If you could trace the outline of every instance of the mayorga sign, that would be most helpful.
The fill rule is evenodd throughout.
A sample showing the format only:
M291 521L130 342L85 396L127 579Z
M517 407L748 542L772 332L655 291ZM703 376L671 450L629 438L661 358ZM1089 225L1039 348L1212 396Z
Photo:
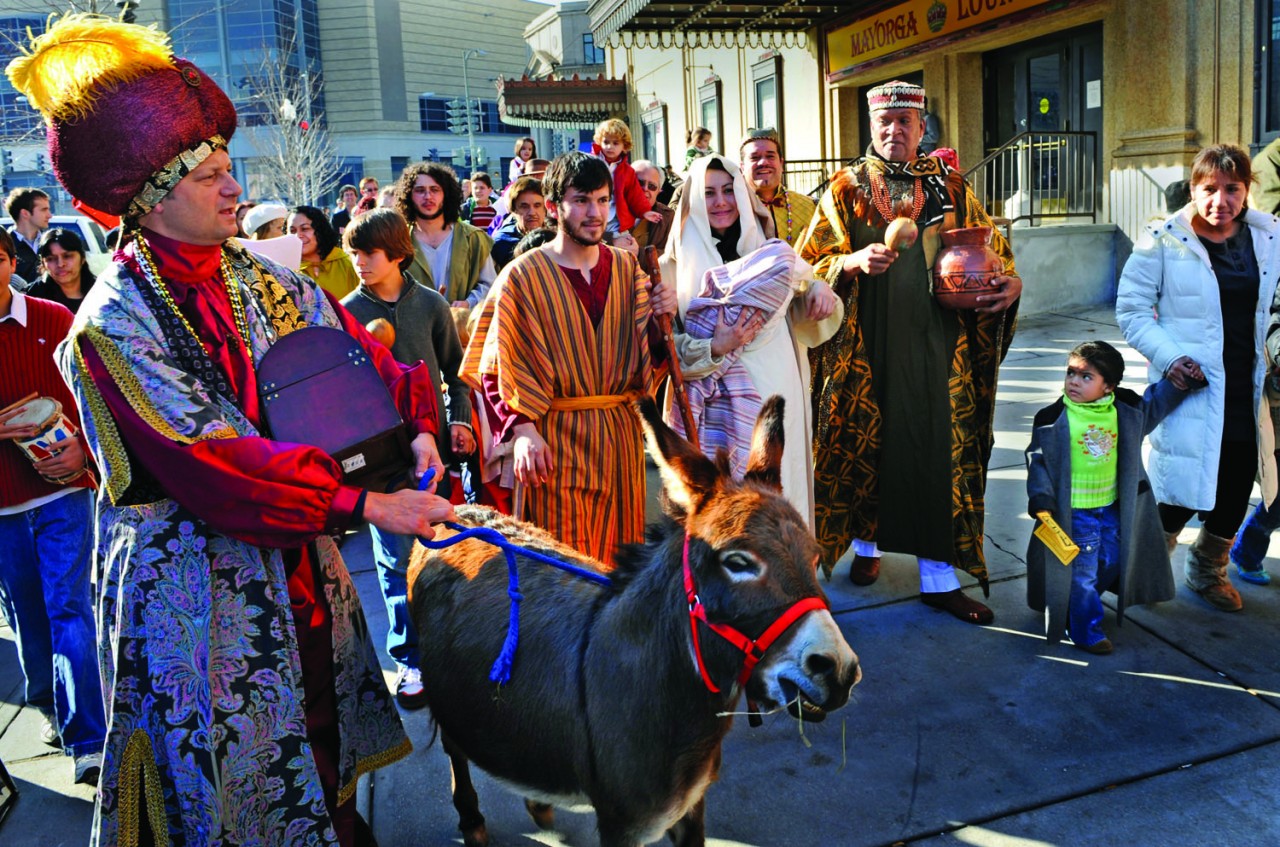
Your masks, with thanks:
M1045 4L1049 0L911 0L828 33L828 77L841 78L865 63L882 58L900 50L950 35L971 27Z

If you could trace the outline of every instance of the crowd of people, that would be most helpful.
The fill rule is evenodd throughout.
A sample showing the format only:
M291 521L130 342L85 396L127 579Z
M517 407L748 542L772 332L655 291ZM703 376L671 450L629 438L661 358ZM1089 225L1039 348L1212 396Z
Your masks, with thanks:
M1021 286L1010 247L958 170L924 150L926 91L897 80L869 91L870 147L814 200L785 186L784 142L772 128L749 129L734 155L714 152L706 130L693 131L679 187L652 161L632 161L628 125L612 118L597 128L592 149L540 160L532 138L518 139L505 185L431 161L410 165L385 189L372 176L338 190L338 209L242 202L227 151L237 115L219 86L149 29L97 20L93 37L116 46L117 69L76 66L77 31L58 23L9 72L19 91L33 90L29 67L72 66L65 90L42 96L54 169L65 188L88 208L121 218L121 240L108 268L95 279L77 234L49 227L48 195L22 188L7 198L14 229L0 236L0 345L10 366L0 376L0 597L19 644L28 702L47 715L44 738L73 757L77 782L98 783L94 844L301 841L372 844L352 799L356 776L404 757L410 748L395 707L420 708L426 700L406 598L408 552L462 502L482 503L532 522L609 568L619 546L644 540L644 445L632 401L660 392L666 370L680 368L702 449L742 476L756 413L771 394L787 398L781 490L819 539L827 572L852 549L850 580L863 587L879 579L882 551L917 557L921 602L971 624L991 623L993 610L961 589L960 569L987 591L984 499L998 370L1014 336ZM1247 208L1252 169L1245 151L1226 145L1204 149L1191 168L1189 201L1138 243L1121 279L1116 313L1127 341L1152 363L1144 396L1120 387L1125 361L1110 344L1082 343L1067 356L1062 397L1037 415L1027 452L1029 512L1038 524L1062 530L1075 554L1033 536L1028 559L1028 603L1046 611L1046 637L1099 655L1111 652L1100 594L1115 591L1120 609L1173 597L1172 552L1193 515L1202 526L1186 557L1185 583L1217 610L1242 608L1227 569L1256 584L1270 581L1263 564L1276 492L1273 367L1280 353L1275 210ZM404 423L400 455L409 486L366 486L321 448L274 438L258 369L273 351L321 327L345 333ZM1000 270L973 310L945 309L932 294L931 273L944 230L988 227ZM370 632L339 550L344 534L367 522L390 626L384 647L399 669L394 693L382 682ZM35 396L57 401L59 443L42 454L31 446L52 424L23 417ZM891 248L885 241L889 221L909 215L919 237ZM1246 519L1254 477L1262 480L1263 503ZM638 258L650 245L660 253L656 276ZM671 348L657 326L664 315L677 323ZM669 422L686 426L667 389ZM1152 433L1149 477L1140 448Z

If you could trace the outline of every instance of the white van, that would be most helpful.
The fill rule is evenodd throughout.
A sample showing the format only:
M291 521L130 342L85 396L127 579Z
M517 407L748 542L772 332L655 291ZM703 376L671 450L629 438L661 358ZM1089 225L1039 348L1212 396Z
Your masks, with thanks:
M106 244L106 234L102 226L90 218L80 215L52 215L48 228L70 230L78 233L86 247L86 257L90 269L96 276L102 273L110 261L111 253ZM0 218L0 227L7 229L13 227L13 220L6 216Z

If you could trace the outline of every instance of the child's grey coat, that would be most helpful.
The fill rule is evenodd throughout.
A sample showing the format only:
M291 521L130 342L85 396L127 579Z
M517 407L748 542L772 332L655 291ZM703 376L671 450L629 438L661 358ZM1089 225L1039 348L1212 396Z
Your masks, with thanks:
M1127 606L1169 600L1175 596L1175 585L1157 505L1142 460L1142 443L1145 436L1187 396L1166 379L1148 387L1143 397L1123 387L1115 390L1118 434L1117 457L1117 497L1120 521L1120 575L1118 584L1098 588L1115 592L1118 598L1117 618L1122 619ZM1069 424L1062 398L1036 413L1031 443L1025 452L1028 470L1027 487L1031 517L1046 509L1069 536L1072 531ZM1030 608L1047 612L1046 635L1049 643L1057 643L1065 635L1072 568L1064 565L1033 534L1027 552L1027 589Z

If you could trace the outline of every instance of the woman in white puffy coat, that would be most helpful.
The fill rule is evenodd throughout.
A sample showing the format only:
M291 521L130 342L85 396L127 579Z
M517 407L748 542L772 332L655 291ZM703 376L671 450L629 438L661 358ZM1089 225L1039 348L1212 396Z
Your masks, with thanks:
M1252 175L1248 152L1230 144L1202 149L1192 164L1190 204L1163 222L1150 226L1136 245L1120 279L1116 308L1118 321L1128 343L1149 360L1151 381L1165 375L1180 386L1203 379L1209 383L1205 390L1194 392L1151 435L1150 476L1170 550L1174 550L1177 534L1197 512L1204 525L1187 555L1186 584L1214 607L1228 612L1241 609L1241 598L1227 576L1227 558L1232 539L1247 510L1255 476L1261 478L1266 503L1276 498L1274 437L1263 389L1268 364L1262 346L1280 268L1280 221L1274 216L1245 208Z

